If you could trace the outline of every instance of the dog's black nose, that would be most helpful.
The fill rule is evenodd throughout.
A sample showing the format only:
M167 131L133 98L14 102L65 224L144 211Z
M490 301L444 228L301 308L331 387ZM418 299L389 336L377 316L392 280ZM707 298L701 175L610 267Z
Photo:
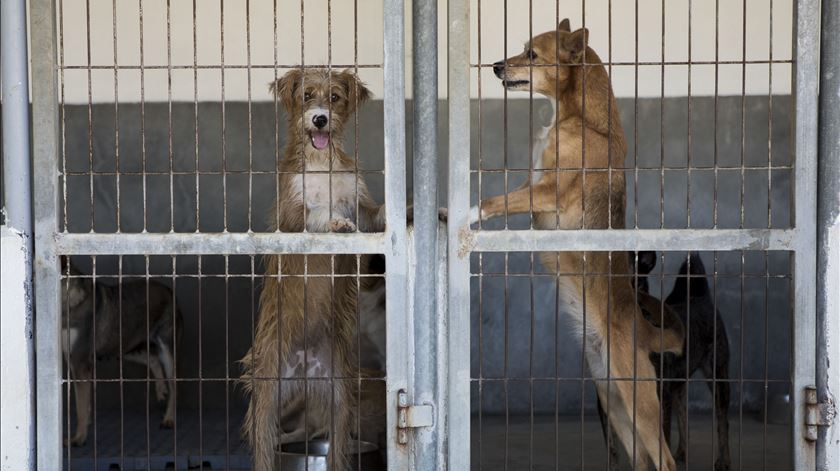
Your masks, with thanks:
M493 64L493 70L496 76L503 79L502 75L504 71L505 67L505 62L503 61L499 61Z
M327 116L323 115L317 115L312 118L312 120L314 125L319 129L323 128L326 124L327 124L328 120Z

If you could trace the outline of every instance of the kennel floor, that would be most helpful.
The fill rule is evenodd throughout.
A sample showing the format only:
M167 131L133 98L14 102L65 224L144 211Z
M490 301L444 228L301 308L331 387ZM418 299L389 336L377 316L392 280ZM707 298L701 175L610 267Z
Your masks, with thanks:
M95 455L93 426L86 446L66 449L63 470L86 471L163 471L192 469L215 470L247 470L250 465L247 448L239 437L239 428L244 412L210 408L199 415L198 410L181 412L178 417L177 438L174 430L159 429L156 414L147 421L145 411L124 411L121 424L119 410L97 415ZM580 416L560 416L557 422L553 416L536 415L531 425L529 416L484 416L481 420L481 443L479 447L479 419L474 415L472 422L472 469L477 470L604 470L608 464L597 416L585 416L582 427ZM789 425L767 424L755 417L745 415L741 424L737 415L730 417L730 440L733 470L791 470L791 445ZM680 462L679 469L712 470L712 421L710 417L691 417L688 456L689 467Z

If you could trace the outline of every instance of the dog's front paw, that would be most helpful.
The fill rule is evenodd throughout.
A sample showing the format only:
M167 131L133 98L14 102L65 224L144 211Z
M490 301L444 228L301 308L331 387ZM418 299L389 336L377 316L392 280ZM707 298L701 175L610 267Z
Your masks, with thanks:
M447 222L448 218L448 209L446 208L439 208L438 211L438 217L439 221L443 222Z
M174 426L174 419L168 417L164 417L161 422L160 424L160 428L163 429L172 429Z
M357 231L357 226L350 220L346 218L334 218L329 223L329 228L331 232L342 233L348 233Z
M715 463L715 471L730 471L730 469L731 465L730 465L729 461L722 458L718 458Z

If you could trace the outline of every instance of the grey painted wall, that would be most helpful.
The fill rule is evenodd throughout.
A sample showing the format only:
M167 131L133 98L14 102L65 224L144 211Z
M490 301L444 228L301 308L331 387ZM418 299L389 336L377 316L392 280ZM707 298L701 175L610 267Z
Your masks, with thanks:
M120 230L130 232L148 232L202 232L266 230L276 192L274 170L276 156L284 141L285 118L271 103L206 103L174 103L172 107L156 103L65 107L63 132L67 172L80 174L67 176L67 229L72 232L114 232L117 228L118 201ZM768 227L788 227L790 220L791 169L765 169L770 154L774 166L790 165L790 98L774 95L771 108L768 97L699 98L619 100L628 146L627 166L640 168L628 171L628 227L659 228L664 204L664 227L676 228L689 227L711 227L717 197L717 226L723 228L740 227L742 193L744 227ZM556 307L553 279L539 276L533 280L533 316L529 277L508 278L486 276L480 290L478 278L473 278L473 373L477 377L480 363L485 377L504 375L505 321L507 317L508 377L527 377L532 362L534 376L580 377L580 346L566 331L561 306ZM242 275L224 283L224 257L207 255L201 262L202 278L180 276L175 283L179 303L187 321L181 356L181 377L234 378L238 377L236 362L248 347L260 280L250 278L252 260L245 256L229 258L228 273ZM743 269L747 275L741 284L741 254L722 253L718 255L716 293L734 351L730 371L735 378L742 369L745 380L764 379L784 381L789 377L790 280L750 276L765 273L763 254L745 253ZM473 104L472 168L477 168L480 151L483 169L513 168L528 169L529 132L547 121L550 106L543 100L533 102L534 119L530 122L528 100L512 100L507 103L507 140L505 136L504 102L489 100ZM388 121L378 100L367 105L359 115L358 145L361 169L375 171L365 177L375 197L382 201L382 135ZM581 408L581 382L572 379L556 382L534 382L533 406L538 411L573 413ZM481 406L489 412L530 410L530 383L512 381L505 396L503 382L486 383ZM748 409L758 409L763 402L764 382L745 382L742 397L736 384L733 402L744 401ZM224 381L202 385L203 407L225 407ZM668 293L683 254L667 253L661 291ZM482 177L483 195L501 194L505 182L499 173ZM445 198L445 102L441 104L441 199ZM175 271L180 275L198 274L198 258L177 256ZM530 273L528 254L510 254L508 273ZM504 273L504 255L484 254L483 273ZM151 257L150 272L161 276L172 273L171 257ZM787 254L772 254L767 261L772 274L789 273ZM184 383L181 404L198 406L199 389L196 383ZM146 269L143 257L125 257L122 272L140 274ZM105 406L118 404L117 386L103 386L97 400ZM98 257L97 274L115 275L117 266L115 257ZM699 410L708 402L701 384L692 389L692 401ZM231 384L228 390L232 407L241 406L240 390ZM127 402L142 400L141 387L127 387ZM510 188L519 184L528 173L508 172ZM509 219L510 228L527 228L527 216ZM684 167L689 160L698 170L660 170L660 162L670 167ZM769 383L771 395L787 389L785 383ZM346 146L353 149L356 134L351 125ZM99 376L117 373L113 366L103 365ZM712 254L703 254L709 272L714 266ZM589 411L594 404L590 390L583 406ZM501 228L505 221L488 223L487 229ZM90 261L79 260L83 271L90 272ZM472 189L473 203L478 198L477 180ZM473 269L478 272L478 255L473 256ZM660 292L659 281L652 282L654 292ZM533 329L533 356L528 355ZM101 173L90 179L89 168ZM117 157L122 174L117 179Z

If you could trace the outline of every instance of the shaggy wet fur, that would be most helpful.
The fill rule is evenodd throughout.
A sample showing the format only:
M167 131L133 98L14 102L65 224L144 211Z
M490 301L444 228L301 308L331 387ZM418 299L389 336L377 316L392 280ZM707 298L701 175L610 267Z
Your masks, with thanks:
M242 361L244 387L251 397L242 431L254 454L254 470L261 471L274 469L278 444L326 436L331 440L330 469L343 469L356 401L352 378L358 373L354 349L357 320L357 279L353 277L334 277L328 275L350 275L359 272L357 260L361 260L362 274L368 265L367 257L352 255L279 255L265 256L265 280L260 299L259 319L252 347ZM285 109L288 120L288 140L279 166L280 192L276 213L281 232L375 232L384 230L384 206L376 204L369 195L364 180L355 172L356 160L343 151L344 123L369 96L369 92L353 73L314 69L300 70L294 69L272 85L271 89Z
M597 54L588 45L588 29L570 30L568 20L564 20L557 29L536 36L527 42L522 53L494 64L494 71L508 90L532 92L546 96L555 107L552 123L543 129L534 146L532 178L520 188L507 194L486 199L472 210L472 221L520 213L533 213L535 227L539 229L624 229L625 199L624 171L610 172L611 167L624 167L626 143L609 77ZM681 352L683 343L682 325L666 311L660 311L658 303L651 303L652 315L664 329L658 328L643 317L629 276L630 270L626 252L544 252L539 255L545 267L560 274L562 296L567 304L574 336L583 339L588 369L595 379L616 378L609 381L596 380L598 398L609 405L609 421L628 454L636 457L636 470L646 470L651 462L659 469L674 471L676 465L665 441L659 419L660 407L655 384L656 373L649 359L651 352Z

